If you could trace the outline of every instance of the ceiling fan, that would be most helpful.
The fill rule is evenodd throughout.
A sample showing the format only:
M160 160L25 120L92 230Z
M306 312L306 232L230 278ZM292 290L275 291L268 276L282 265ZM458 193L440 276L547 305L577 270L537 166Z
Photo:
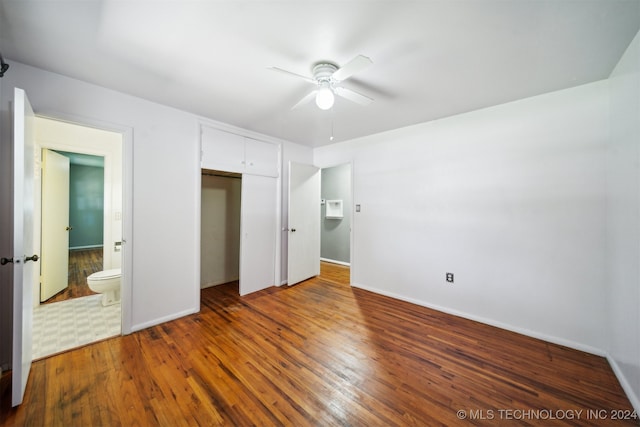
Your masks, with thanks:
M372 103L373 99L367 96L338 85L340 83L373 63L368 57L362 55L358 55L342 67L339 67L332 63L328 62L320 62L315 65L312 70L313 77L305 76L276 67L270 67L270 69L300 78L318 87L304 97L291 108L294 109L310 101L315 98L316 104L320 109L327 110L334 106L335 94L351 101L365 106Z

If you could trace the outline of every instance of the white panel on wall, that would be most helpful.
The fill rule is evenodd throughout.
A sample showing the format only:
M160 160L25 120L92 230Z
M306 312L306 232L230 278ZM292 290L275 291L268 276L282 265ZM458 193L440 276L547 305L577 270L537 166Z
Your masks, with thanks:
M201 126L201 132L202 154L202 168L242 173L245 169L245 156L244 137L234 134L216 129L206 126Z
M201 163L202 167L208 169L275 177L279 175L279 145L246 137L223 131L202 125L201 130L202 159Z
M275 177L278 177L278 163L279 157L278 152L279 150L277 145L249 138L245 138L245 172L251 174Z

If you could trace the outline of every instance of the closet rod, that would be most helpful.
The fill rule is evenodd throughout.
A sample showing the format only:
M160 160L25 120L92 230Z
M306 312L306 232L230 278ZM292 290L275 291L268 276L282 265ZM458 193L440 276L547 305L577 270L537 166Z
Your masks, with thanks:
M229 175L223 174L219 174L208 172L202 172L202 175L206 176L221 177L227 178L242 179L242 177L240 176Z

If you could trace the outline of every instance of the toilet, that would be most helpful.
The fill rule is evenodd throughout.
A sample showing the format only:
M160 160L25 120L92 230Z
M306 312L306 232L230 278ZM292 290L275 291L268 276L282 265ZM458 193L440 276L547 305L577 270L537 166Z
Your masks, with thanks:
M87 282L90 289L95 292L102 294L101 302L102 306L107 306L119 303L120 297L121 269L113 269L96 272L87 277Z

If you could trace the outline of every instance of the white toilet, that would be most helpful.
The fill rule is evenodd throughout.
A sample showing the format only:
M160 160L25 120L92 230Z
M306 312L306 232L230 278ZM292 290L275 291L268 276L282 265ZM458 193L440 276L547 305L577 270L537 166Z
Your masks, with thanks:
M117 269L105 270L94 273L87 277L87 282L90 289L95 292L102 294L101 304L104 306L120 303L120 297L121 269Z

